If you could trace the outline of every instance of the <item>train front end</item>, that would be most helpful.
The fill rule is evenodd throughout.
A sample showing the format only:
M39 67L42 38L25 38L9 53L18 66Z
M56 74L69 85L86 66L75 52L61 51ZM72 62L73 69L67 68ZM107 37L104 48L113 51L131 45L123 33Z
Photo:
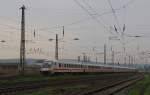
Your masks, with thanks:
M40 69L40 72L43 74L47 74L51 72L52 70L52 63L54 62L47 60L45 60L42 65Z

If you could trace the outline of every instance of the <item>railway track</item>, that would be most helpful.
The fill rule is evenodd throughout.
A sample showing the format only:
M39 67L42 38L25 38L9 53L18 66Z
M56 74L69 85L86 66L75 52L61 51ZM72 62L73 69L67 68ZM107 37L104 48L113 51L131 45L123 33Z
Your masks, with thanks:
M17 75L17 74L13 75L0 75L0 80L4 80L11 79L15 79Z
M103 86L99 87L98 86L93 88L96 88L94 89L89 90L91 89L88 89L88 91L80 92L72 94L73 95L115 95L115 93L116 93L127 87L130 87L128 86L132 85L138 81L143 79L145 77L143 75L139 75L134 77L133 77L129 79L121 80L116 82L112 82L111 84L101 87Z
M15 93L19 91L23 91L34 90L47 87L62 87L67 85L78 84L84 84L88 83L99 82L103 85L107 84L107 83L111 84L112 83L118 83L116 82L121 81L125 78L131 79L128 77L131 77L131 75L118 75L118 76L117 80L114 76L114 78L111 77L111 78L107 76L96 77L92 77L80 79L64 80L57 81L53 81L53 82L48 80L42 81L38 81L32 82L34 81L29 82L31 81L27 82L20 82L14 85L6 85L0 86L0 95L6 95L4 94L10 95L11 93ZM81 93L78 95L91 95L91 93L95 93L101 89L97 89L99 90L95 90L87 93ZM107 87L106 87L102 89L107 89ZM114 86L113 84L112 87ZM76 93L75 95L77 95Z

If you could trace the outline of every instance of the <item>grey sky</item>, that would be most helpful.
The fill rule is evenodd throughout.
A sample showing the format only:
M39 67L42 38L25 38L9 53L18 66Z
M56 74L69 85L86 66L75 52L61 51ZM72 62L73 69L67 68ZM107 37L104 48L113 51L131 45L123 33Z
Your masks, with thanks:
M90 56L94 55L92 47L99 52L103 52L103 46L105 42L108 47L108 59L110 59L110 50L111 44L116 51L122 51L122 41L109 41L108 38L110 36L114 36L109 32L110 28L116 25L118 29L117 22L112 12L111 12L111 8L108 2L110 0L76 0L81 4L95 17L93 18L73 0L0 0L0 27L1 31L0 34L1 40L5 40L8 42L0 44L0 58L18 58L19 56L20 22L21 11L19 9L24 3L26 7L26 37L28 40L32 40L36 43L27 43L27 53L28 51L27 57L36 58L53 58L54 54L54 42L49 42L48 39L50 38L54 38L57 32L62 39L62 27L60 26L65 26L65 42L60 42L60 50L61 58L71 57L76 58L77 55L81 55L82 52L87 52ZM149 40L149 34L150 25L149 21L150 13L148 12L150 8L150 0L111 0L111 3L114 9L120 9L115 11L117 16L118 21L122 30L123 25L126 24L126 29L125 33L132 35L141 35L144 37L136 39L134 38L125 37L126 47L126 52L130 55L137 55L137 48L140 47L140 51L148 51L150 47ZM33 50L34 48L36 49L40 48L42 52L37 51L36 54ZM36 31L36 38L33 38L33 32L34 28ZM97 14L92 14L94 13L87 4L91 6ZM81 40L78 41L73 41L72 39L77 37ZM97 16L107 12L111 13L106 14L102 16ZM113 35L117 35L113 29L110 30L115 34ZM102 56L98 55L102 61ZM97 21L102 21L102 25L100 22ZM124 8L124 4L126 7ZM120 59L115 59L118 60Z

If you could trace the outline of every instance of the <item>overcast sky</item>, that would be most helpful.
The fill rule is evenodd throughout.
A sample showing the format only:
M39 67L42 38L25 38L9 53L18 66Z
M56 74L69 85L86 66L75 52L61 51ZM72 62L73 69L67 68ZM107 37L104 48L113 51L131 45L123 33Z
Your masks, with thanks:
M126 51L125 55L131 55L138 59L137 53L148 52L150 47L149 40L149 35L150 23L149 21L150 15L149 11L150 7L150 0L1 0L0 3L0 40L5 40L6 42L0 44L0 59L7 58L19 58L20 34L20 30L21 10L18 9L24 4L26 7L26 39L31 41L26 43L26 56L29 58L54 58L54 53L55 41L48 41L49 38L55 39L55 33L59 34L60 41L59 48L61 58L75 58L79 55L82 55L83 52L87 53L87 55L92 56L97 56L102 62L103 56L103 50L104 44L107 44L107 50L108 60L110 60L111 56L110 48L113 47L116 52L123 52L123 42L125 43ZM138 38L130 37L121 37L121 33L124 26L125 23L125 34L132 36L138 35L143 37ZM116 39L121 39L120 41L116 40L110 40L107 38L115 36L119 37ZM65 26L65 35L63 38L62 31L62 26ZM114 29L114 24L119 32L117 33ZM35 28L36 34L35 39L33 34ZM72 40L75 38L81 39L78 41ZM112 12L111 5L114 10L114 13ZM122 54L116 54L116 56L124 55ZM98 55L94 52L101 53ZM122 59L116 59L117 61Z

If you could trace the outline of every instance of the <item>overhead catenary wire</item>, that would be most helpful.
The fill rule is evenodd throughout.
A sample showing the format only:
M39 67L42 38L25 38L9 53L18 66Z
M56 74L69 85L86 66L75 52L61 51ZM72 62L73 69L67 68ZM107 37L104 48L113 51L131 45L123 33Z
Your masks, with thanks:
M111 12L104 12L104 13L101 14L104 15L106 13L106 14ZM76 23L76 22L74 23L69 24L69 25L73 24L72 25ZM33 29L30 29L31 32ZM79 21L79 23L81 22L83 21ZM97 15L100 16L102 15ZM33 27L32 25L31 27ZM57 28L56 26L55 28ZM19 30L18 28L17 30ZM46 31L45 29L44 31ZM89 19L89 18L88 17L88 19ZM86 18L86 20L87 20L87 19ZM14 20L13 19L13 21L14 21ZM18 22L18 21L17 20L17 22ZM78 23L78 20L77 22ZM30 26L30 25L29 24L29 26ZM59 27L58 26L58 28L59 28Z
M114 16L114 20L115 19L120 32L122 33L122 30L120 26L119 21L116 14L114 9L112 5L110 0L107 0L109 4L111 9Z
M63 25L66 27L70 26L84 22L91 19L91 18L86 18L76 21L73 22L71 23ZM122 7L123 9L125 5L126 7L130 5L132 3L134 3L132 2L137 0L131 0L119 8L115 9L114 8L115 12L122 10ZM59 29L63 26L55 26L53 27L52 27L48 28L50 27L46 28L39 28L40 32L41 30L44 31L50 31L48 30L59 28ZM96 14L95 17L98 18L104 15L112 13L112 11L106 11L108 12L104 12L100 14ZM113 34L112 31L111 34ZM94 18L92 18L92 19L93 19ZM51 32L52 32L52 31L51 30Z
M124 7L122 8L126 8L130 5L136 1L138 0L131 0L122 6Z
M87 12L87 14L91 17L98 23L104 27L104 29L107 29L105 30L112 34L104 24L98 19L97 20L97 16L96 18L93 14L90 13L88 9L87 9L81 4L80 4L78 0L74 0L74 2L80 6L83 10Z
M95 16L98 15L99 16L99 13L88 3L87 0L82 0L83 2L89 8L89 10L91 10L91 12L93 12L93 15L95 15ZM101 18L101 16L99 18L101 19L101 21L103 21L104 25L106 25L106 22L104 22L104 20ZM92 13L91 13L92 14Z

